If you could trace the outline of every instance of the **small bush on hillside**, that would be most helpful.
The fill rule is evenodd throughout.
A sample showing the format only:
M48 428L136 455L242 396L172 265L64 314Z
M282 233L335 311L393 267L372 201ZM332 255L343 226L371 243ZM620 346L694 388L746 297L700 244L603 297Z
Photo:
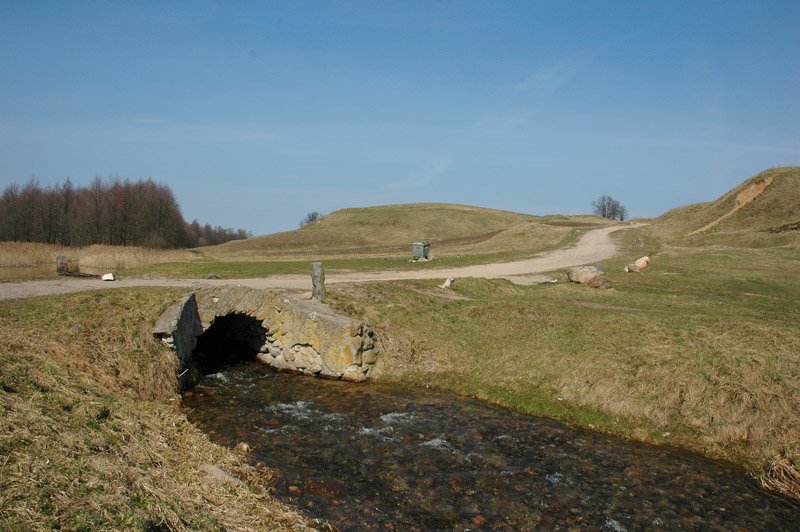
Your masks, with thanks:
M317 211L310 211L300 222L298 227L302 227L320 219L322 215Z

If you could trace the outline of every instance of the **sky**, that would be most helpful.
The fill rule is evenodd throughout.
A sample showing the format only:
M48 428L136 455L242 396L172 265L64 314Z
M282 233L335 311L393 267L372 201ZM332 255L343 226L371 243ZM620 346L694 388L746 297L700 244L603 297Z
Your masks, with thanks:
M88 184L94 176L153 180L171 186L186 218L261 234L294 229L310 210L325 214L343 208L415 202L460 203L538 215L588 213L593 199L605 193L617 198L634 218L656 216L676 206L712 200L763 169L800 164L800 4L797 0L579 1L444 0L192 2L0 0L0 188L35 177L42 184Z

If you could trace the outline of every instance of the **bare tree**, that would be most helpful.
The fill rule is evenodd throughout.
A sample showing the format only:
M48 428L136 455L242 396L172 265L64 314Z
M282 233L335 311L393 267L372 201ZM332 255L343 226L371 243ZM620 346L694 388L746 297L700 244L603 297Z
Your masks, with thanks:
M95 244L124 245L136 245L152 247L190 247L200 245L213 245L253 236L245 230L206 226L201 227L197 221L187 224L184 220L178 203L169 187L155 182L151 179L134 181L115 178L107 183L97 176L88 188L74 187L69 179L62 185L43 188L34 177L23 186L8 185L0 196L0 241L22 241L81 246Z
M615 219L623 221L627 218L627 210L618 200L608 195L602 195L593 201L592 204L594 214L610 219Z
M318 211L309 212L300 222L298 226L302 228L304 226L320 219L321 215Z

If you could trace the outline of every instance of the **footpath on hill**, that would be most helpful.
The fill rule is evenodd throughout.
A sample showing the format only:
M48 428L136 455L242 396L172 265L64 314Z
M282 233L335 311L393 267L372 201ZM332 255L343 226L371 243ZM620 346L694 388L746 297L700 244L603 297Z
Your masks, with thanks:
M575 245L545 253L534 258L508 262L477 265L466 267L402 271L362 272L338 274L326 274L326 284L354 283L403 280L462 278L503 278L519 284L529 284L544 281L542 274L555 270L602 261L614 257L619 251L609 235L614 232L638 227L644 224L631 224L601 228L589 231L583 235ZM95 278L62 278L55 280L48 280L0 283L0 299L10 299L78 292L82 291L144 286L197 288L234 285L262 289L292 289L311 290L311 275L280 275L262 278L242 279L175 279L130 277L111 282L105 282Z

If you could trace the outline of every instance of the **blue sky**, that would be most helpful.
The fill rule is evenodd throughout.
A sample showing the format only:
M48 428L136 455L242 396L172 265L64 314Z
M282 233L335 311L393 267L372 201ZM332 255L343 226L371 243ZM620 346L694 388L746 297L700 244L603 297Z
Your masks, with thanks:
M0 187L36 176L41 183L87 183L94 175L154 179L172 187L187 219L252 230L259 234L295 228L307 211L330 212L339 208L425 201L460 203L538 214L590 212L593 198L608 193L620 200L633 216L654 216L679 205L713 199L753 174L772 166L800 165L800 1L435 1L49 2L0 0Z

